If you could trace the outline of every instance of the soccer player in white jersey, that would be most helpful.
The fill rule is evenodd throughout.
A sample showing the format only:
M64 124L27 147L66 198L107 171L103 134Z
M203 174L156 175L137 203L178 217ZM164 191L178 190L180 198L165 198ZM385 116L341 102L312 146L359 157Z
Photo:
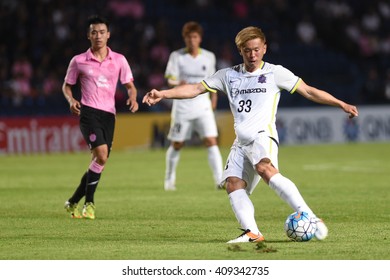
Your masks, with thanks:
M144 96L143 101L149 105L155 104L163 98L191 98L205 92L221 91L227 94L234 119L234 125L236 137L227 161L223 176L233 211L243 230L242 234L227 243L250 242L262 242L264 238L258 227L254 217L254 207L249 197L261 178L295 211L301 211L308 212L315 220L317 225L316 238L320 240L326 238L328 230L323 221L317 217L305 202L295 184L278 171L278 137L275 124L275 118L281 91L283 89L291 93L297 92L304 97L314 102L339 107L352 118L358 116L357 108L338 99L324 91L308 85L304 81L282 66L268 63L263 61L267 48L265 35L260 28L250 26L241 30L234 39L239 52L243 59L243 64L220 70L210 77L197 84L191 85L186 85L168 90L160 91L153 89Z
M72 218L80 218L95 219L95 211L94 194L111 150L113 140L115 124L115 96L118 80L125 86L128 96L127 103L131 112L136 112L139 106L136 100L137 90L134 84L132 71L125 57L113 51L106 45L110 37L109 22L100 16L92 16L87 20L88 36L91 46L86 52L74 56L69 64L62 89L64 96L68 102L72 113L80 117L80 128L84 138L88 144L91 151L92 158L89 165L73 195L65 203L65 210L70 213ZM73 98L72 86L80 81L81 93L81 102ZM85 201L82 214L78 207L78 203L85 195Z
M223 169L223 162L217 142L218 133L213 109L216 109L217 97L216 92L212 92L210 97L209 93L197 96L192 99L174 99L171 114L171 124L168 138L171 142L166 154L166 167L164 185L164 190L175 190L176 171L180 156L180 150L184 145L185 141L190 139L194 131L197 132L207 148L209 164L211 168L216 188L220 187ZM215 73L216 69L216 59L214 53L200 47L203 34L203 30L200 24L196 22L186 22L182 29L182 34L186 47L172 52L170 55L165 74L169 86L173 87L184 84L194 84L199 83L203 79Z

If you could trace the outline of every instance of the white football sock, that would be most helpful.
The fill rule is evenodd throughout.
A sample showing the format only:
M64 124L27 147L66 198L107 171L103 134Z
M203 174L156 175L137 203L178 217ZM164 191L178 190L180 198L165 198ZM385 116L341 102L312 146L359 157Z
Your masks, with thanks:
M247 230L245 229L250 229L252 233L256 234L260 232L256 223L254 216L255 210L252 202L244 189L239 189L229 194L230 203L237 219L240 224L242 229Z
M301 211L306 212L310 215L314 216L313 211L309 207L304 200L295 184L289 179L278 173L271 177L270 182L269 180L269 185L286 203L296 211Z
M180 157L180 151L176 151L173 147L174 146L170 145L166 153L166 167L165 180L170 180L173 182L175 181L176 177L176 170Z
M208 147L208 161L213 174L214 182L215 180L216 185L218 185L221 183L223 168L223 163L221 154L218 145L213 145L215 146Z

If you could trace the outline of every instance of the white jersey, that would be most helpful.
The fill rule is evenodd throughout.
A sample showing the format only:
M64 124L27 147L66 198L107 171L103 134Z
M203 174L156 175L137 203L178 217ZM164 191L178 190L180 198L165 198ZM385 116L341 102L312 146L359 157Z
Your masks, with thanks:
M221 91L227 94L230 105L234 118L234 127L239 145L246 145L252 142L256 137L258 133L264 132L269 136L278 141L278 137L276 129L275 120L281 89L287 90L292 93L296 90L300 79L290 71L282 66L268 63L262 62L260 68L251 73L246 71L243 64L237 65L233 67L220 70L210 77L203 80L202 83L210 92Z
M216 59L214 53L201 48L199 54L195 57L189 54L186 48L182 48L171 53L168 62L165 73L165 78L178 81L184 81L190 84L199 83L205 78L215 73L216 69ZM172 118L178 118L193 119L203 115L207 111L212 111L211 101L209 93L206 93L191 99L173 99Z

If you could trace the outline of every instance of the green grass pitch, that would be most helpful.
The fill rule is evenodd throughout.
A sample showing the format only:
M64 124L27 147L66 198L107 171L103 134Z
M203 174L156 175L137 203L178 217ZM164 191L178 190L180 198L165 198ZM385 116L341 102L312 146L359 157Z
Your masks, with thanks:
M177 192L166 192L162 189L165 164L165 150L113 151L95 195L97 220L71 219L62 206L72 193L89 161L89 153L16 156L0 156L0 260L66 260L70 259L105 260L242 260L246 259L257 260L389 260L390 213L389 200L390 164L390 143L315 145L311 146L282 146L279 151L280 171L295 182L309 205L329 226L329 235L326 240L301 243L289 241L285 235L283 227L286 216L293 212L267 185L261 182L251 197L256 209L256 220L266 239L265 245L245 244L230 246L225 242L240 234L239 227L230 206L229 200L225 192L215 190L207 160L206 150L202 148L186 148L182 150L177 176ZM222 149L224 161L230 150Z

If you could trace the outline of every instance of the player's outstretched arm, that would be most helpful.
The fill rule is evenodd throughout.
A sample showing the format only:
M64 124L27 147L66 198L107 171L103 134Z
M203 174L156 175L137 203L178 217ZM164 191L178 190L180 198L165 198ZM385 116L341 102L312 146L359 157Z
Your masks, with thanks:
M304 97L314 102L327 105L339 107L349 114L349 118L357 117L358 115L358 110L356 106L348 104L334 97L334 96L327 92L308 85L302 80L301 80L297 88L297 92L303 96Z
M186 84L182 85L166 90L159 91L155 89L152 90L145 95L142 102L150 106L154 105L159 102L163 99L186 99L193 98L207 91L205 87L200 83L195 84Z

